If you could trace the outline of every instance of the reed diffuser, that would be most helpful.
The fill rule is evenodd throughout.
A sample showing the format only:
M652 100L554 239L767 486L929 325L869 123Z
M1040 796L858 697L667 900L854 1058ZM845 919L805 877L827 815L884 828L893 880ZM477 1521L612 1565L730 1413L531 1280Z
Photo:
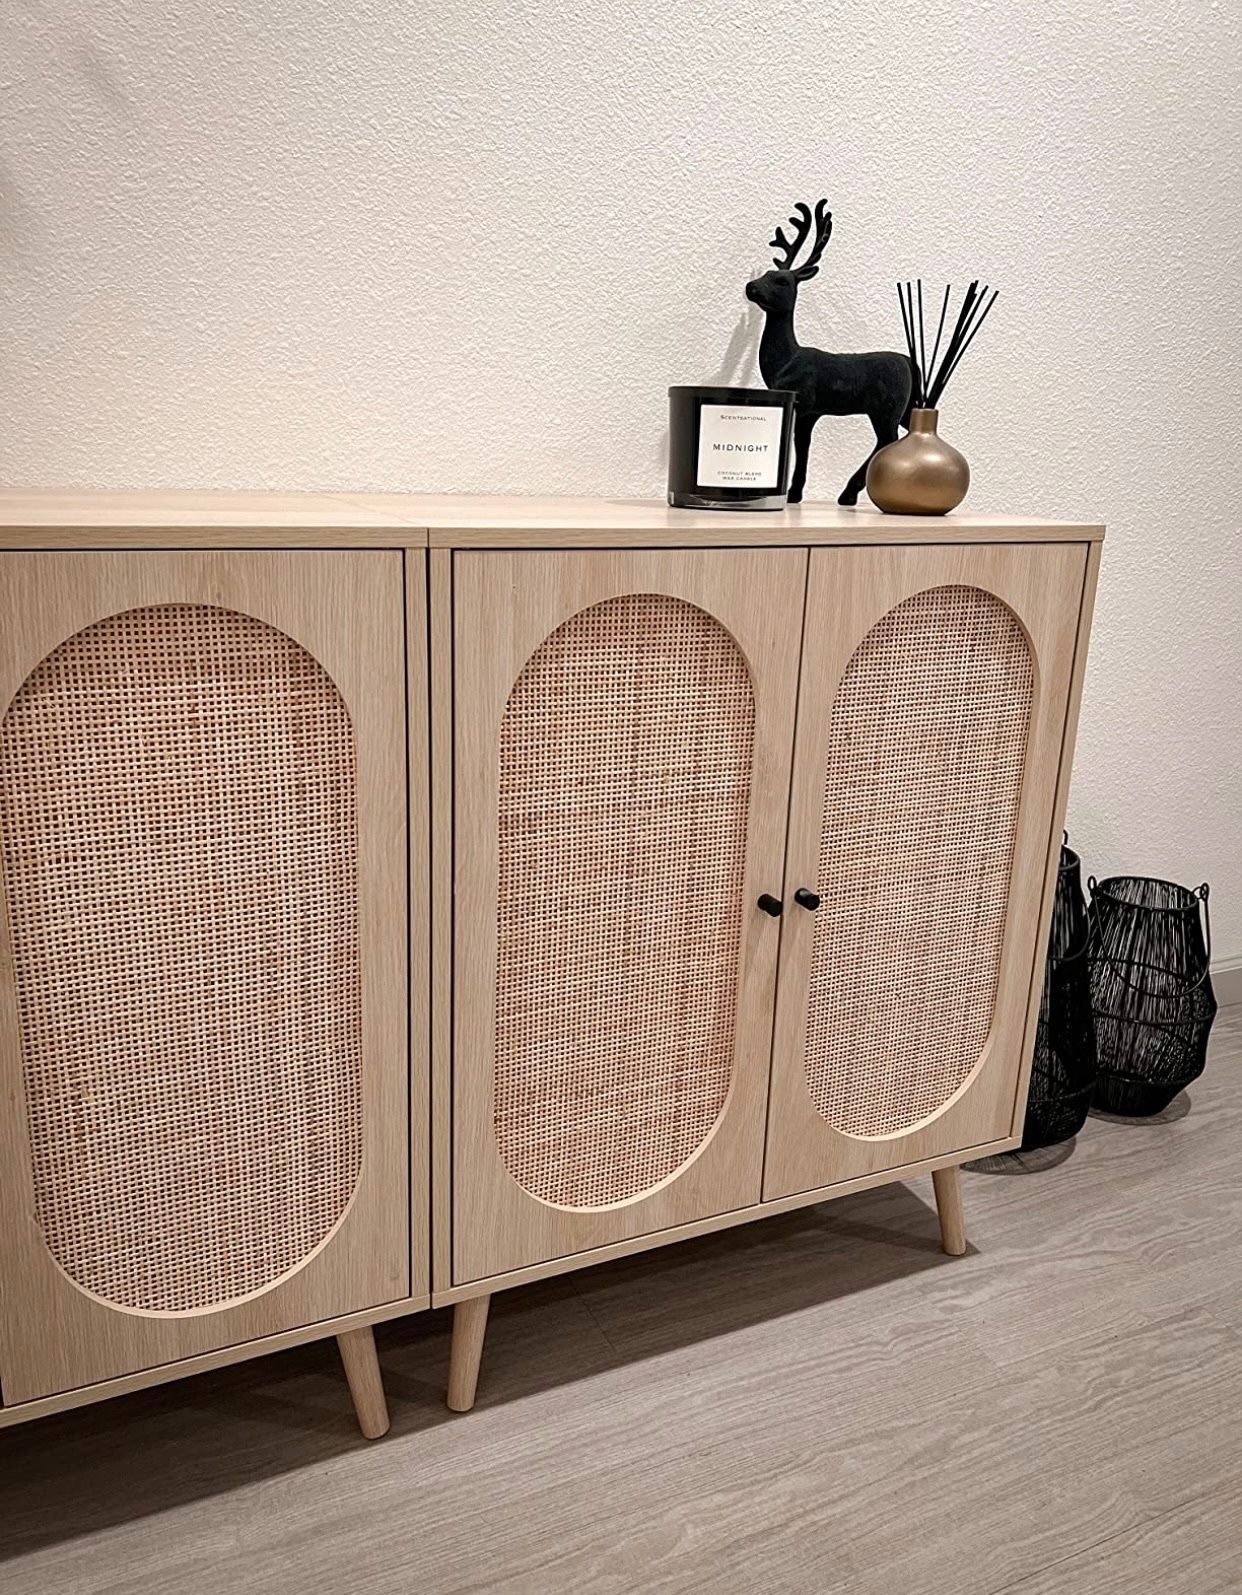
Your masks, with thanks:
M969 487L970 473L966 459L938 434L939 404L944 390L999 294L973 280L964 295L942 355L941 350L951 296L951 284L945 287L930 360L927 356L922 280L915 283L898 283L898 295L912 375L911 406L907 436L876 451L867 469L867 491L874 505L888 513L943 515L961 503Z

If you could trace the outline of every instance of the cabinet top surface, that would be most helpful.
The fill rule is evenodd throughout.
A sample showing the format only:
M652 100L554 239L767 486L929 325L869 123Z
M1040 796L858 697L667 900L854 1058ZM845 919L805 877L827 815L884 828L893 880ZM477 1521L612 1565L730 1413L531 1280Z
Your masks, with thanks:
M1097 541L1104 527L1092 522L1051 521L1033 517L956 512L944 517L887 516L871 508L845 509L833 504L811 502L780 512L703 512L672 509L657 501L555 497L437 496L415 494L121 491L65 492L11 490L0 492L0 547L271 546L481 547L564 546L794 546L806 544L935 543L962 541Z

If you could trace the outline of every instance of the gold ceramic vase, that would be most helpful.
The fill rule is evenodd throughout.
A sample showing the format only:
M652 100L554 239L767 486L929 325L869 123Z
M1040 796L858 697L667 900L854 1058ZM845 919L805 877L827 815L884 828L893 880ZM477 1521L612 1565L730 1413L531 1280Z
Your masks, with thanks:
M969 466L963 455L937 434L938 410L914 408L910 413L910 429L906 436L878 450L869 463L865 484L871 501L882 511L895 514L942 515L955 508L965 498L970 478Z

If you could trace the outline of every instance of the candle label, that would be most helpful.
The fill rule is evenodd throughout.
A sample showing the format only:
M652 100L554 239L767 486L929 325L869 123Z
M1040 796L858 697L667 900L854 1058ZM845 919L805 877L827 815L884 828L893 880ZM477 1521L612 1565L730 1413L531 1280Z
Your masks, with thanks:
M697 479L699 487L777 489L783 412L779 406L767 405L746 406L703 403L700 407L700 418Z

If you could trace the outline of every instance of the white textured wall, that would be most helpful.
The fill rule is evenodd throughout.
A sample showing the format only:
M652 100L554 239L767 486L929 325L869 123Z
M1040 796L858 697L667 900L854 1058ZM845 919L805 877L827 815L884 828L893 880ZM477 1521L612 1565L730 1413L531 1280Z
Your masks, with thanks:
M1229 0L921 0L696 0L349 0L6 0L0 25L0 481L7 485L426 489L653 495L661 492L665 385L752 373L756 324L740 295L772 225L796 198L828 194L837 223L821 275L804 293L801 336L840 349L899 343L895 276L988 277L1003 294L949 394L943 428L973 462L972 507L1098 516L1110 527L1071 809L1072 835L1097 875L1124 868L1214 882L1220 955L1242 956L1239 736L1242 476L1238 441L1242 324L1239 296L1239 11ZM821 426L809 491L832 496L866 448L861 422Z

